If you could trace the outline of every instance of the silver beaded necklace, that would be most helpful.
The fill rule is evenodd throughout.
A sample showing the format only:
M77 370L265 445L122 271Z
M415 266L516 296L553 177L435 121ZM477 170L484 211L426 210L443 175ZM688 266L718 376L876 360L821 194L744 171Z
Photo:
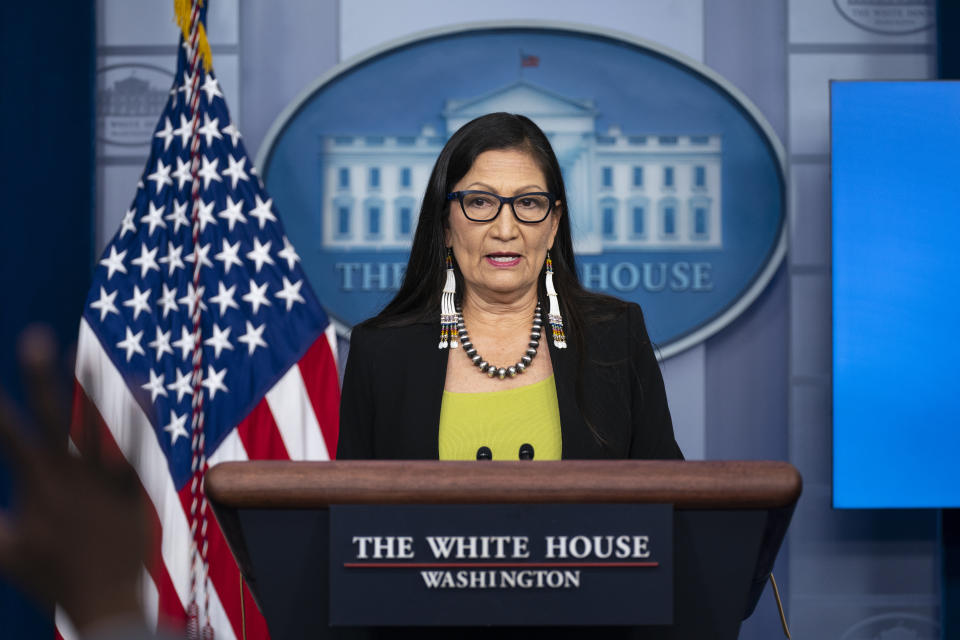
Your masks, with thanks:
M523 357L514 365L507 367L497 367L489 363L480 356L469 337L463 318L462 309L458 306L456 325L461 344L466 354L479 369L481 373L485 373L492 378L496 376L502 380L509 376L513 377L524 372L525 368L529 367L537 353L542 328L541 307L538 301L535 311L528 347Z

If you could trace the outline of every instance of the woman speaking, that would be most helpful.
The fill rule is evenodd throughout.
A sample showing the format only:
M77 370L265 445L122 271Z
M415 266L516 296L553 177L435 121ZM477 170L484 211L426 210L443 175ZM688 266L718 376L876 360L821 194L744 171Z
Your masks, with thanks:
M338 459L484 459L683 458L674 436L661 375L639 306L585 290L577 277L565 191L558 161L544 133L525 116L497 113L479 117L460 128L445 145L434 166L424 198L402 287L380 314L354 327L342 391Z

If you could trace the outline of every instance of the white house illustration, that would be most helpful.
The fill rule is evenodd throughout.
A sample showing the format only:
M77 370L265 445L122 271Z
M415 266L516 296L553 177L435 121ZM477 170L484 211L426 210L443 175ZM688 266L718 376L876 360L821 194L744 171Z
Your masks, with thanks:
M648 135L622 132L616 125L601 133L596 130L597 111L592 101L570 99L522 80L479 97L466 100L448 100L442 113L447 129L441 133L428 126L409 136L387 136L371 134L327 136L322 141L323 245L326 249L406 250L410 245L422 195L437 155L449 136L470 119L499 110L527 115L549 136L563 171L576 249L583 254L622 250L701 250L722 248L721 187L721 136L704 134Z

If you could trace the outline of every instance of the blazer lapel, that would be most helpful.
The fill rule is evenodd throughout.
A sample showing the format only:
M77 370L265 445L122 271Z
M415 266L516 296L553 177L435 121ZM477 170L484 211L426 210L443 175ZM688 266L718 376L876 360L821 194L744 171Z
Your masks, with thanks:
M423 393L416 399L411 399L411 423L405 426L416 444L416 459L439 459L438 442L439 422L449 350L437 348L440 324L417 324L417 331L408 347L413 361L420 364L410 374L421 376Z
M576 387L577 364L575 347L560 350L555 347L549 335L549 325L544 325L542 344L544 340L549 344L549 351L553 367L561 424L562 450L562 459L582 458L592 446L592 439L577 402Z

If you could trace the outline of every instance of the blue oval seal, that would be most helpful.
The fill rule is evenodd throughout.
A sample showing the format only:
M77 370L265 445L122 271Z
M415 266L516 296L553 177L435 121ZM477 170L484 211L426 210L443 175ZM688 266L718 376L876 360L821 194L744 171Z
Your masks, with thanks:
M493 22L432 31L393 42L344 62L310 86L274 123L257 157L267 186L301 252L304 267L329 314L346 328L376 313L392 296L402 280L423 191L436 156L449 136L461 125L481 114L502 111L526 114L548 134L563 169L580 275L586 287L639 303L644 309L650 333L665 358L698 343L722 328L747 307L763 289L786 253L784 164L781 144L757 109L731 85L704 65L649 42L584 26Z

